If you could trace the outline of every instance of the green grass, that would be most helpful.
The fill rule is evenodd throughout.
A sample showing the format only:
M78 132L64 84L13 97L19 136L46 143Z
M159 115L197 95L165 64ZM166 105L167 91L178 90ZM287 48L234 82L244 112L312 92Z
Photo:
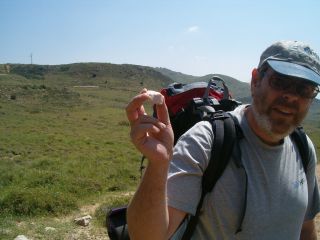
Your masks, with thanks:
M15 216L9 215L1 217L0 226L0 239L14 239L17 235L22 234L33 239L48 239L52 240L71 239L88 240L88 233L91 239L96 239L95 236L104 237L98 239L106 239L106 229L105 225L106 221L106 213L113 207L126 205L133 193L119 192L112 192L98 197L99 199L98 208L96 202L92 199L87 201L86 205L85 209L72 211L67 215L60 215L57 217L50 215L26 216ZM90 227L85 228L75 225L73 220L78 217L86 215L89 214L94 217L90 223ZM46 231L46 227L51 227L55 229L54 231ZM86 209L86 207L94 208L91 212ZM81 233L84 228L87 234Z
M125 194L134 191L140 178L139 167L141 155L129 141L129 125L125 113L125 107L128 102L143 86L131 83L116 85L117 79L108 79L108 87L104 83L105 79L97 77L97 82L92 83L90 78L76 74L69 74L61 75L53 73L45 75L40 72L43 76L34 78L29 73L24 76L12 74L0 76L0 205L0 239L13 239L18 235L22 233L35 239L70 239L70 231L77 231L71 218L62 223L53 221L68 216L75 216L80 210L82 206L94 203L99 203L99 207L96 211L92 225L105 232L105 216L108 209L119 204L126 205L131 195ZM46 225L53 226L59 231L52 234L44 231ZM85 85L94 85L98 88L80 87Z
M84 197L89 194L114 190L125 190L129 186L135 183L137 179L136 174L138 155L127 140L128 129L121 124L114 123L108 118L115 119L123 115L116 112L107 115L100 111L97 118L92 117L94 113L90 112L85 114L77 112L71 112L68 117L60 116L64 119L62 123L59 116L52 116L46 121L39 116L37 123L32 120L25 118L24 126L22 130L16 127L20 122L12 123L11 128L7 124L7 129L0 129L4 134L0 137L2 158L1 165L1 186L5 188L1 195L0 210L3 206L3 201L15 192L25 189L32 189L41 193L44 188L49 188L53 191L58 192L67 196L71 194L77 197Z
M140 177L139 168L141 155L129 141L129 125L124 110L127 103L143 86L152 89L159 89L162 83L158 81L158 75L152 72L146 77L143 73L150 71L132 67L126 70L116 69L113 77L106 77L98 72L94 79L91 74L96 71L97 65L83 65L90 70L85 71L77 65L63 65L58 67L61 71L56 73L50 68L36 68L30 72L24 65L18 69L23 76L14 74L0 75L0 224L0 239L13 239L22 232L36 239L45 239L44 235L51 239L67 239L75 227L71 218L63 222L55 220L65 216L76 216L82 206L94 203L99 204L92 224L103 232L105 228L105 214L113 206L125 205L129 200L137 185ZM306 123L306 130L314 142L319 156L320 138L320 126L318 121ZM44 231L46 226L53 226L59 230L53 233ZM82 86L99 86L95 88ZM151 112L150 106L146 109ZM107 66L97 66L103 68Z
M14 239L20 232L29 233L28 228L33 227L30 235L37 239L48 234L44 229L44 220L71 214L89 202L102 201L105 195L119 195L119 191L124 192L132 192L139 181L139 163L141 155L137 152L129 140L129 125L126 118L124 109L128 101L136 92L132 91L112 90L105 88L75 88L71 86L47 86L40 82L31 82L26 79L16 78L9 75L0 77L0 190L0 239ZM71 221L63 224L53 223L59 229L59 233L53 233L55 237L49 239L66 239L65 228L71 229L75 227ZM100 208L116 205L119 201L128 202L128 197L112 198L106 202ZM105 213L100 211L100 222L95 221L98 227L103 227ZM36 221L39 226L29 226ZM27 225L21 228L20 221Z
M124 110L127 101L134 95L130 92L124 92L105 89L83 89L59 87L49 87L39 84L38 86L11 82L11 85L2 84L0 99L0 166L1 170L0 175L0 217L11 215L20 216L56 215L68 213L85 203L87 199L115 191L131 191L137 183L139 176L139 163L140 155L131 144L128 137L129 129ZM16 98L10 98L14 93Z

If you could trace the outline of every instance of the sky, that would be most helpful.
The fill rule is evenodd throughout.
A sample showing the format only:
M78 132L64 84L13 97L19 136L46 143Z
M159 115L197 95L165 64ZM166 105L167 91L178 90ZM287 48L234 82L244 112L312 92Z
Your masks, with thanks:
M320 0L271 0L267 1L251 0L109 0L0 0L0 63L18 63L27 64L31 63L31 55L33 64L47 64L51 65L84 62L96 62L120 64L124 63L155 67L163 67L175 71L196 76L203 76L207 74L216 73L224 74L246 82L250 81L252 69L257 66L261 52L274 42L280 40L298 40L309 44L320 55Z

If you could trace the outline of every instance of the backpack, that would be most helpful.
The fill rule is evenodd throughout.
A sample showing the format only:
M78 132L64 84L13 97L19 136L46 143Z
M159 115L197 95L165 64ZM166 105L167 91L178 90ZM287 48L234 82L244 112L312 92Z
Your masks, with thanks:
M198 82L187 84L174 83L163 89L159 92L165 97L165 101L169 112L170 119L174 134L174 144L176 143L180 136L196 123L203 120L209 120L217 111L221 112L232 111L242 103L232 98L228 88L223 79L218 76L214 76L207 82Z
M197 207L196 214L191 216L181 240L190 240L198 222L204 198L206 194L212 191L215 185L223 173L230 159L232 154L235 154L234 160L236 167L244 169L245 179L245 193L244 204L240 218L240 222L235 233L238 233L242 231L242 224L245 216L247 205L247 189L248 179L246 171L241 160L241 150L239 146L239 141L244 137L238 121L236 118L226 113L222 113L218 118L211 122L215 136L214 142L213 144L211 158L202 178L202 187L201 196ZM309 146L306 134L301 126L298 126L290 135L290 137L297 146L302 160L304 171L306 174L310 158Z
M241 151L238 143L243 137L240 126L236 118L226 112L234 110L234 109L242 103L233 99L223 79L218 76L213 76L208 83L204 82L198 82L187 84L174 83L165 88L160 91L165 98L166 105L167 105L174 134L174 143L175 145L181 135L198 122L204 120L210 121L215 136L212 151L211 158L202 178L202 191L200 200L198 204L196 214L190 217L187 227L183 235L182 240L190 239L193 234L199 218L200 212L205 195L212 190L214 186L222 174L230 159L232 154L237 154L237 156L241 156ZM125 217L126 207L112 209L107 215L107 226L110 239L129 239ZM290 136L297 145L302 159L305 172L309 159L309 149L306 135L300 126ZM239 226L237 232L242 231L241 226L246 210L246 197L245 202L241 217L241 221ZM241 162L241 157L236 157L236 166L245 170ZM141 158L140 170L142 173L144 157ZM155 110L153 115L157 118Z

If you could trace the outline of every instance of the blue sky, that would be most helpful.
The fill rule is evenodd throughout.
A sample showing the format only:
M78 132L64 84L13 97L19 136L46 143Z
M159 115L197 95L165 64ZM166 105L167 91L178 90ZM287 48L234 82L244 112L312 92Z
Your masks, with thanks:
M320 0L271 0L267 1L241 0L193 0L61 0L0 0L0 63L30 63L32 57L34 64L62 64L80 62L104 62L121 64L125 63L156 67L164 67L176 71L197 76L201 76L211 73L219 73L228 75L243 81L249 81L252 69L257 65L261 52L274 41L283 39L300 40L310 44L313 49L320 54Z

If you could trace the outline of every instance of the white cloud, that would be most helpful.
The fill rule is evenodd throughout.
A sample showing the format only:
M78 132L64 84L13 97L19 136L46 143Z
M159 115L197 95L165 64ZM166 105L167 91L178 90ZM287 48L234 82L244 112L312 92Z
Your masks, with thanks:
M187 32L191 33L196 32L200 29L199 28L198 26L192 26L188 28Z

